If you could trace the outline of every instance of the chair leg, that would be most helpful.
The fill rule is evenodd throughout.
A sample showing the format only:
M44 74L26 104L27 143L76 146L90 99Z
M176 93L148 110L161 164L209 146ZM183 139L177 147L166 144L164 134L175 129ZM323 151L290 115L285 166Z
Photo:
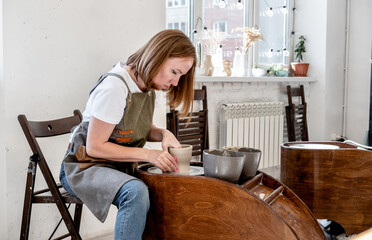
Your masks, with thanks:
M30 161L29 163L27 176L25 192L23 211L20 239L23 240L27 240L29 235L29 231L31 215L32 205L32 195L33 195L35 179L37 163Z
M83 204L76 204L75 207L74 218L74 222L77 230L79 233L80 227L81 219Z
M65 204L57 201L57 206L62 216L62 218L70 234L72 240L81 240L81 236L80 236L78 227L75 225L69 212ZM80 226L80 223L79 224Z

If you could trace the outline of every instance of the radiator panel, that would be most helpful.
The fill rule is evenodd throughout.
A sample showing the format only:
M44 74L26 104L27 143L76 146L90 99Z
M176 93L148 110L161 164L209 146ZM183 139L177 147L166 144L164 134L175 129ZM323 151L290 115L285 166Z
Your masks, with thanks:
M241 103L223 104L220 119L220 148L227 146L237 146L254 148L262 150L262 154L259 168L263 168L277 166L280 164L280 146L283 142L284 112L284 102L249 102L247 103Z

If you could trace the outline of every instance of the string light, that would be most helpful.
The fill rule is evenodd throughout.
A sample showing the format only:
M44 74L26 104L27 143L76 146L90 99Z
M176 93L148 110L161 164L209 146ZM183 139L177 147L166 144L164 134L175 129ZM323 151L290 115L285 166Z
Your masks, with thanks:
M221 8L224 8L229 4L231 10L234 6L235 5L227 3L226 0L219 0L217 5ZM239 10L242 10L244 7L243 1L245 0L237 0L236 8Z
M284 15L288 14L288 10L284 4L280 10Z
M265 53L268 58L272 58L273 56L273 49L269 49L271 50Z
M225 8L226 6L225 0L220 0L219 4L217 5L221 8Z
M265 12L268 17L272 17L274 14L274 13L273 8L268 4L269 3L265 0L264 1L266 4L268 8L269 9L265 11ZM274 9L277 10L279 9L282 14L284 15L288 14L288 11L285 1L283 6L282 4L282 7L275 7Z
M207 28L208 27L204 26L203 19L202 21L201 17L198 17L196 22L195 25L195 26L192 32L193 34L197 34L198 32L197 30L199 22L200 22L201 26L203 29L204 34L206 31L207 33Z
M288 57L289 55L289 51L285 48L282 49L284 50L277 49L279 50L270 49L267 51L263 53L267 56L266 57L270 58L274 56L278 56L283 55L284 57Z
M242 0L238 0L237 4L237 8L240 10L243 9L244 5L243 6Z
M289 52L285 47L283 50L283 56L287 57L288 55L289 57Z
M271 17L275 14L274 13L272 9L272 7L271 7L266 11L266 15L269 17Z

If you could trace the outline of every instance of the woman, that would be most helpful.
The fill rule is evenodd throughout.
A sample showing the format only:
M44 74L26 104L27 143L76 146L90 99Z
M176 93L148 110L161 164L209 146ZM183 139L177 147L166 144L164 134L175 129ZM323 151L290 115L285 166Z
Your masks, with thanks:
M142 181L124 173L122 168L117 163L148 161L164 171L173 172L178 171L176 160L168 152L168 147L177 147L181 146L172 133L167 130L158 128L152 124L155 98L155 90L166 90L172 109L182 104L181 112L185 115L192 106L194 73L196 62L195 48L186 35L178 30L165 30L160 32L135 53L128 58L126 64L119 63L108 73L101 76L96 85L91 91L83 117L83 122L73 130L68 152L62 164L60 178L62 184L67 191L80 198L100 221L105 221L111 203L117 206L118 210L115 227L115 239L141 239L146 221L146 217L149 206L149 199L147 187ZM161 141L163 150L151 150L142 148L146 141Z

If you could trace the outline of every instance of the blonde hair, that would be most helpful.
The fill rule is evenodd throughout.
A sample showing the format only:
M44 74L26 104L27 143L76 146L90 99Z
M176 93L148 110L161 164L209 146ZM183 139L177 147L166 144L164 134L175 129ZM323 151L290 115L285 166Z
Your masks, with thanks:
M153 79L159 71L167 59L172 57L181 58L193 57L193 64L189 71L184 75L182 75L177 86L171 85L167 93L167 95L171 109L174 109L182 104L180 111L181 116L186 116L188 112L192 109L194 93L194 76L197 59L195 49L191 41L182 31L170 29L168 30L164 30L158 33L154 36L142 47L129 57L126 64L134 71L135 77L143 80L148 90L153 87Z

